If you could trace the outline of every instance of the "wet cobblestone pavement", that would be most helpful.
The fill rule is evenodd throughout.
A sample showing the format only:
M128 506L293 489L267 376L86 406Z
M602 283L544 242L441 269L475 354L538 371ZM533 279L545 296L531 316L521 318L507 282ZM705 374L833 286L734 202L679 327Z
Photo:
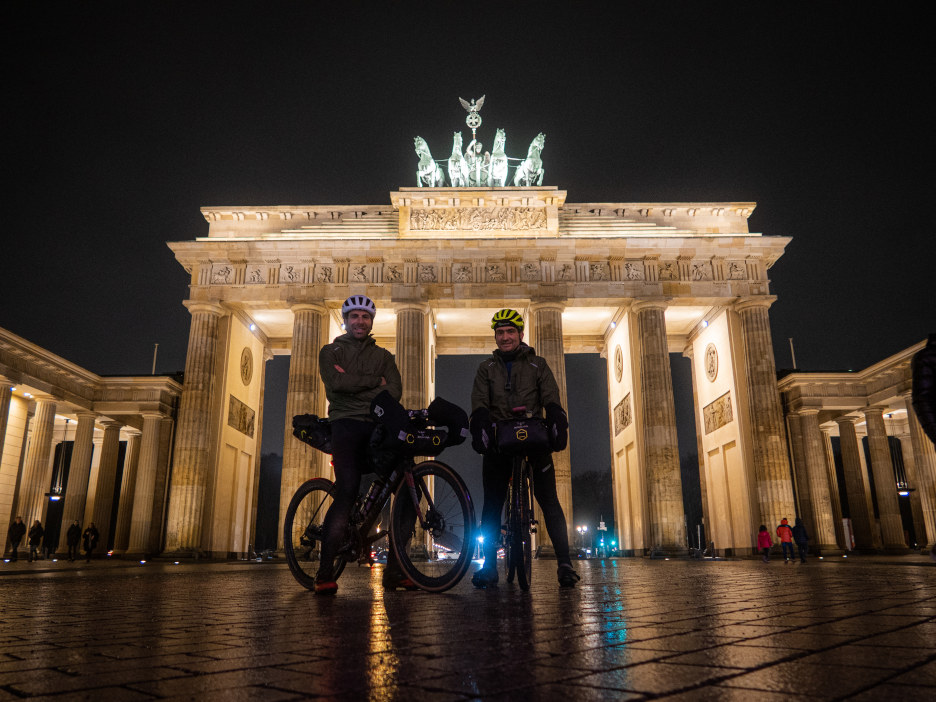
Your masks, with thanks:
M555 562L536 562L531 594L508 585L489 591L474 591L467 578L449 593L382 592L379 568L350 567L341 579L337 598L319 598L298 587L283 564L63 564L0 564L0 700L27 698L117 700L168 698L211 700L287 700L308 698L396 700L592 700L665 698L669 700L787 700L791 699L936 700L936 567L917 557L789 564L752 561L701 562L624 559L578 562L582 583L575 590L560 590L555 583Z

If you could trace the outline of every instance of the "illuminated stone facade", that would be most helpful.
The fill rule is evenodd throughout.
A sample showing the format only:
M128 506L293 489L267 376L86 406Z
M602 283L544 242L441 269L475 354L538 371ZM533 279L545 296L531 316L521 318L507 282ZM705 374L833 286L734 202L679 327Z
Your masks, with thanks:
M101 377L0 328L0 518L6 525L19 515L28 526L38 519L46 529L45 544L60 554L67 552L65 532L74 519L83 527L94 521L100 533L99 554L111 547L116 555L134 556L160 551L174 421L183 386L173 379L160 376L130 377ZM3 530L4 554L9 552L7 532Z
M191 277L192 327L170 495L167 550L223 554L243 549L220 525L233 518L247 523L259 451L264 358L291 353L281 509L302 479L330 473L324 458L291 438L289 420L294 412L325 412L325 401L316 366L318 348L340 332L340 303L350 294L368 294L381 308L373 329L378 342L396 353L408 406L426 406L433 396L436 355L489 353L492 347L489 317L500 307L515 307L528 319L527 341L549 360L565 397L565 352L598 352L610 358L607 410L610 414L616 518L625 551L682 553L687 548L668 353L686 352L696 368L697 425L705 426L701 408L730 391L729 421L699 439L707 490L706 522L718 535L719 547L750 551L759 521L774 522L794 507L767 315L770 297L767 273L790 239L748 232L753 203L566 203L566 192L549 186L501 188L404 188L391 192L387 206L204 207L207 237L168 244ZM253 438L230 426L222 414L232 397L256 413ZM560 498L573 525L569 451L555 456ZM235 371L246 348L259 365L247 383ZM704 353L711 344L719 360L717 378L706 379Z

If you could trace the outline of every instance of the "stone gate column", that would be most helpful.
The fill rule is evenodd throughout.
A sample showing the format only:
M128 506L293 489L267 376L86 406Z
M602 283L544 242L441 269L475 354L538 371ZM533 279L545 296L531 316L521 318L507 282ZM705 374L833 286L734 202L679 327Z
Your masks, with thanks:
M169 492L169 505L166 534L166 552L192 551L200 548L205 494L208 479L212 429L212 401L216 392L215 381L218 346L219 320L224 311L218 304L186 302L192 316L186 361L183 390L180 403L174 461Z
M675 417L675 408L664 314L667 303L660 301L639 301L633 307L639 356L640 430L642 437L650 523L651 547L662 547L665 552L677 553L686 550L685 523Z
M65 492L65 497L58 551L62 553L67 552L67 531L74 520L78 520L80 527L84 530L85 508L87 500L93 445L94 430L96 414L92 412L78 412L76 430Z
M294 318L288 385L287 391L282 473L278 525L282 525L289 502L297 488L306 480L316 477L330 477L324 454L292 437L292 419L295 415L309 413L324 417L326 408L325 394L319 371L319 352L327 341L328 323L327 308L322 304L298 303L291 306ZM277 533L278 550L283 550L282 531L279 527Z
M868 441L875 487L875 493L884 549L906 550L906 546L896 490L896 481L883 415L887 408L875 406L862 410L866 418Z
M36 397L36 408L31 440L20 484L19 498L16 514L21 516L28 530L36 519L44 521L47 499L46 494L50 489L53 467L51 463L53 433L56 403L50 396Z
M872 519L873 515L869 482L861 463L860 454L861 448L855 428L858 418L853 416L846 416L835 419L839 427L841 453L850 517L856 549L869 550L874 548Z
M132 514L135 508L134 501L141 441L141 432L134 429L127 429L128 439L120 490L114 547L115 554L123 554L127 549L129 542Z
M795 497L799 506L798 513L803 519L810 537L815 539L816 529L812 505L809 478L803 429L803 420L800 412L793 412L787 415L788 431L793 457L793 470L795 478Z
M829 486L829 473L825 458L825 453L818 421L818 409L805 409L800 411L801 418L811 506L813 513L814 532L809 533L811 543L827 555L839 550L836 541L834 518Z
M98 545L103 551L107 551L111 533L110 526L119 456L119 435L122 424L116 421L106 421L101 423L104 428L104 433L95 489L93 508L91 519L94 523L100 535Z
M126 548L127 555L146 555L148 551L148 542L153 511L159 452L159 436L163 415L157 413L143 414L143 428L140 445L128 540Z
M559 389L561 406L568 412L568 400L562 320L563 303L556 301L539 301L532 304L530 308L536 353L546 359ZM553 453L553 465L555 470L557 494L566 519L567 534L571 545L574 520L571 483L571 449L568 445L564 451ZM537 531L538 557L554 557L555 553L553 545L544 526Z
M734 306L740 317L748 386L747 391L754 452L754 467L761 523L777 525L783 516L795 513L789 466L785 443L783 417L777 382L769 322L768 309L774 297L742 300Z
M920 492L916 475L914 457L909 429L899 434L894 434L900 442L904 473L909 493L908 497L910 502L913 527L916 539L922 544L926 544L926 533L922 509Z
M924 432L909 397L904 395L907 410L910 436L914 460L914 469L920 501L921 509L926 532L925 541L927 548L932 548L936 543L936 450Z
M396 319L396 363L402 378L402 396L401 403L408 409L425 408L429 402L428 394L429 380L428 374L429 332L429 306L423 303L401 303L395 305Z
M841 549L847 548L844 531L841 498L839 489L834 456L831 443L831 429L827 427L820 427L828 472L829 485L837 543Z

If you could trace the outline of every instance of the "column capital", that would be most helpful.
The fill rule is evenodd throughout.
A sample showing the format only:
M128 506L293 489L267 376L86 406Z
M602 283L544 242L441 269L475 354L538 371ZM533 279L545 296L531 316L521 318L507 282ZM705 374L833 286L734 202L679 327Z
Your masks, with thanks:
M90 410L77 410L75 413L76 419L80 420L83 418L95 420L97 418L98 414Z
M791 413L801 416L809 416L818 415L820 411L820 408L802 407Z
M290 310L294 313L302 311L311 311L323 314L327 314L328 310L324 303L325 302L296 302L290 304Z
M734 309L738 312L752 308L760 308L769 309L778 297L774 295L766 295L762 296L740 297L734 304Z
M272 350L269 346L264 346L263 351L263 361L268 362L274 358L274 354Z
M566 298L559 299L538 299L531 301L529 308L531 313L546 309L558 309L561 313L566 307Z
M667 309L672 298L652 298L650 299L641 299L634 302L631 306L631 311L638 313L646 309L659 309L663 310Z
M393 303L393 309L395 313L406 311L415 311L424 314L428 314L430 310L430 306L427 302L409 301L403 301L405 302Z
M124 425L122 422L114 420L105 420L98 422L106 431L115 429L119 431Z
M890 408L884 405L873 405L860 409L866 416L882 415L886 412L890 411Z
M851 415L845 415L838 417L836 417L834 421L840 425L845 424L850 424L854 426L860 421L859 417Z
M207 313L219 317L227 314L227 311L221 306L219 302L209 302L190 300L185 300L182 304L189 310L190 314L203 313Z
M145 420L148 419L161 420L167 417L167 415L161 412L142 412L138 414Z

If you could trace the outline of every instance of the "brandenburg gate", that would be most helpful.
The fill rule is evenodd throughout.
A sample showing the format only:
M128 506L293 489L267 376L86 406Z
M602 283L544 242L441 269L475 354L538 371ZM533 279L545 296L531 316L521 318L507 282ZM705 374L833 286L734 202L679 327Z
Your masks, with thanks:
M565 353L602 353L608 360L608 395L615 517L623 550L683 553L686 541L669 353L680 352L691 360L706 532L720 547L750 553L758 523L773 525L796 512L768 319L772 298L767 275L790 239L748 232L748 219L756 205L744 202L646 203L567 203L565 190L541 185L461 186L412 187L390 192L386 205L204 207L208 236L168 244L191 278L188 306L191 326L169 494L165 549L172 553L197 552L217 556L246 551L253 527L259 471L265 362L277 354L290 354L280 513L302 480L330 474L325 457L290 437L293 414L327 412L317 365L319 348L340 333L340 304L350 293L370 295L380 308L373 329L378 342L395 353L404 383L403 404L424 408L435 394L435 359L441 354L489 353L493 347L489 319L499 307L519 308L528 323L527 341L549 361L566 400ZM569 450L555 457L561 501L572 525ZM468 398L451 398L467 406Z

